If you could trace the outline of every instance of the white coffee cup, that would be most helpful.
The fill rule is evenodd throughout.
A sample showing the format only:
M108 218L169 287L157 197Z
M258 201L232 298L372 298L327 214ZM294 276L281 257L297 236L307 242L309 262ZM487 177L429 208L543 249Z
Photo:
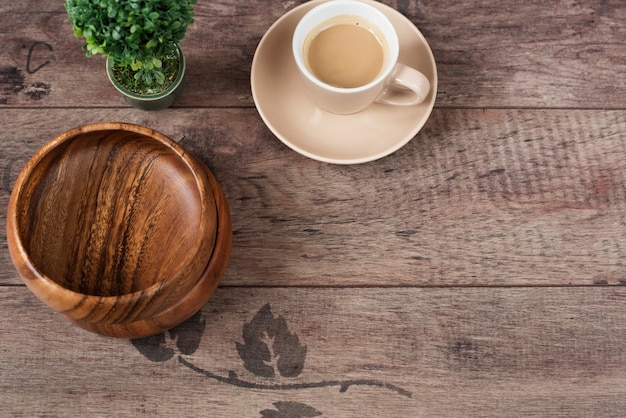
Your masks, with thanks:
M292 43L293 55L302 81L311 97L319 107L336 114L350 114L358 112L377 102L390 105L409 106L417 105L425 100L430 90L430 82L421 72L398 62L399 50L399 42L397 34L390 20L378 9L366 3L355 0L331 0L312 9L300 20L293 34ZM307 65L309 57L305 57L305 45L310 44L312 38L328 28L345 21L355 16L357 21L366 25L368 30L376 36L384 52L381 69L376 76L365 84L354 87L343 87L329 84L319 79Z

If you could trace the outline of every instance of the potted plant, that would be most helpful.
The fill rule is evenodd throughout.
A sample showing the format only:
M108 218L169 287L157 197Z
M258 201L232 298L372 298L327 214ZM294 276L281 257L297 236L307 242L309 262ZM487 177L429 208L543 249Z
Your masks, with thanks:
M193 8L197 0L65 0L65 7L71 19L75 36L84 38L86 42L83 47L88 57L97 54L107 57L106 68L109 80L131 106L146 110L162 109L170 106L182 89L185 70L185 59L179 44L185 36L188 26L193 23Z

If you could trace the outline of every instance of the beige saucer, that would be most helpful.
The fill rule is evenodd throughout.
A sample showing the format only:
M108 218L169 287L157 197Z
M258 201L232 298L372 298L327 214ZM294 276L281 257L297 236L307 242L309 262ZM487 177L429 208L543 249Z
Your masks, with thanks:
M381 10L392 22L396 29L400 42L400 62L418 69L428 78L431 84L431 92L421 105L403 107L375 103L364 111L351 115L336 115L320 109L310 100L299 79L291 51L291 41L294 29L303 15L313 7L328 0L313 0L295 8L284 15L273 24L263 37L257 49L252 63L251 78L252 93L258 111L267 126L281 141L294 150L310 158L330 163L343 164L363 163L381 158L394 152L410 141L424 125L433 108L437 90L437 74L435 61L431 50L422 34L407 18L397 11L376 1L364 0Z

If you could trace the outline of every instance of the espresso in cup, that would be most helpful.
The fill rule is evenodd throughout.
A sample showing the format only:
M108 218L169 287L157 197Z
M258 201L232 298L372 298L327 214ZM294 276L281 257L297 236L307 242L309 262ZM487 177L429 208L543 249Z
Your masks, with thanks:
M354 88L363 86L375 80L381 73L388 56L388 52L384 41L384 37L378 28L359 16L344 15L335 17L324 22L310 32L304 42L303 53L305 64L311 73L322 82L335 87L344 88Z

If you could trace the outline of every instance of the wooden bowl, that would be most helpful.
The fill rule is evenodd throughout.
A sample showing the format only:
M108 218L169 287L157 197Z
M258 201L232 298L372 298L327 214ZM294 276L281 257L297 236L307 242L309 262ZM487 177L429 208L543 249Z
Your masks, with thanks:
M131 338L154 335L180 324L200 309L215 290L227 267L232 243L232 231L229 207L220 186L206 166L164 135L144 127L119 123L100 123L77 128L58 136L41 148L26 165L16 181L9 203L7 218L7 235L10 254L20 276L38 298L82 328L104 335Z

